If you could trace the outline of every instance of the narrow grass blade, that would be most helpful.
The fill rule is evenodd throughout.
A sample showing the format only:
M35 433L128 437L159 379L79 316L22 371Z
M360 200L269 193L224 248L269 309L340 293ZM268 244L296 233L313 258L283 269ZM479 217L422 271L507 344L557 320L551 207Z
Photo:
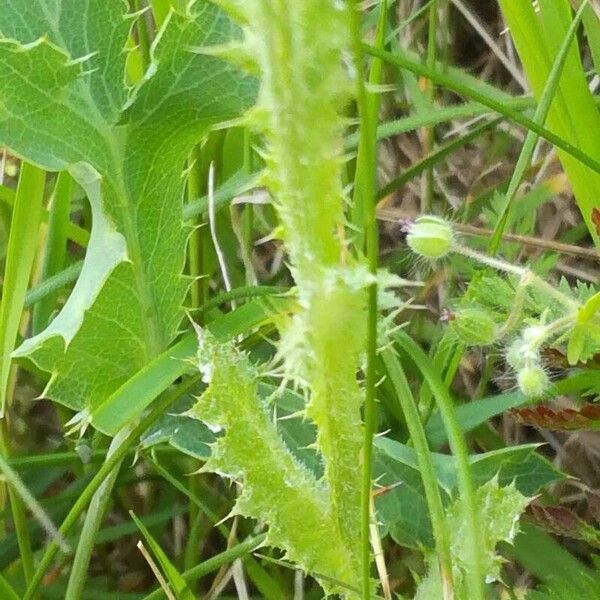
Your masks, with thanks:
M441 573L444 589L453 590L452 563L450 548L450 537L447 528L444 509L438 485L438 480L424 430L416 404L403 369L394 352L391 348L385 348L381 354L388 374L403 412L416 453L420 472L426 497L441 569Z
M588 161L572 160L577 157L565 147L564 143L577 148L596 163L600 156L600 113L588 86L586 75L580 58L578 45L575 39L568 48L563 71L547 117L547 125L564 144L557 144L559 157L570 182L577 203L596 246L600 246L600 238L593 224L592 211L597 206L600 195L600 174ZM559 54L572 22L572 10L568 0L541 1L537 12L531 3L520 1L500 0L500 5L531 86L537 98L541 99L555 59Z
M198 381L200 377L192 377L167 394L161 397L149 413L129 433L125 439L106 460L77 499L59 529L61 536L66 537L76 523L96 492L104 482L118 466L134 444L138 442L140 437L151 425L157 421L172 404L190 390ZM59 548L56 543L51 542L43 553L41 560L29 585L24 596L23 600L31 600L35 598L44 576Z
M363 44L365 53L378 57L399 69L406 69L430 79L446 88L482 104L488 107L499 114L536 133L542 138L553 144L596 173L600 174L600 162L595 156L581 149L566 139L541 126L525 115L506 105L502 99L503 94L499 90L495 96L486 87L476 86L471 82L467 83L450 72L442 73L435 69L431 69L412 57L408 53L394 54L381 50L367 44Z
M465 433L471 431L491 418L505 411L531 403L531 399L517 391L494 396L490 396L461 405L456 408L456 414L461 430ZM557 396L581 392L591 387L594 383L589 373L583 372L568 377L553 384L553 391ZM434 448L438 448L446 443L448 439L440 413L435 413L426 426L426 433L429 441Z
M365 246L365 232L364 228L365 210L365 193L369 193L372 187L369 180L374 180L374 162L376 154L377 134L377 126L380 103L380 94L364 89L364 107L365 114L361 114L358 147L351 210L351 220L357 231L354 240L354 246L361 253ZM375 45L379 48L384 48L384 39L387 7L386 2L382 2L379 7L380 14L375 37ZM372 62L369 74L369 86L377 86L381 81L383 61L375 57Z
M95 427L109 435L113 435L140 416L146 407L175 380L189 370L197 345L196 337L192 334L188 334L171 348L161 354L132 377L91 414L90 418ZM261 301L255 301L243 305L235 311L226 314L207 325L208 329L219 339L229 339L252 329L270 319L271 313Z
M11 467L2 455L0 455L0 471L6 481L15 491L30 511L34 517L63 551L68 551L69 548L66 542L59 532L54 524L36 499L27 488L17 473Z
M140 519L135 515L133 511L130 511L130 515L133 520L142 534L147 544L150 548L158 561L172 589L175 593L177 600L194 600L194 596L187 584L185 580L170 560L160 545L153 537L150 532Z
M379 244L376 217L376 128L379 109L379 98L366 90L361 39L360 14L358 4L354 1L351 5L352 38L357 85L357 93L360 122L360 138L354 186L354 200L357 204L353 217L360 230L356 247L359 253L365 252L369 270L375 282L369 285L367 304L367 334L366 347L367 357L364 408L364 430L362 454L361 517L360 525L362 573L361 581L362 599L369 600L371 593L371 546L370 541L373 439L377 419L375 396L376 379L378 304L378 290L376 279L378 264ZM376 37L376 45L382 49L384 42L387 1L380 3L380 16ZM378 59L373 62L370 77L373 83L380 81L383 62Z
M64 268L67 246L67 233L70 212L72 188L72 178L68 172L64 171L58 175L56 184L50 202L45 251L40 278L43 282L60 271ZM56 308L56 293L51 293L35 306L32 318L32 334L39 333L49 322L51 314Z
M487 131L492 129L503 119L497 118L472 129L467 133L438 148L426 157L407 168L398 176L384 186L378 193L378 199L382 199L401 187L413 178L422 173L427 169L441 161L454 152L480 136Z
M436 107L435 111L417 113L400 119L381 123L377 128L377 137L378 141L423 127L434 126L449 121L462 118L467 119L485 115L495 114L487 107L475 102L466 102L461 104L444 107ZM525 97L517 97L506 103L516 110L530 109L534 104L532 99ZM345 146L347 151L355 150L358 146L359 136L355 132L346 137Z
M78 226L71 222L67 223L67 238L82 247L86 247L88 243L90 235L88 231ZM0 201L10 208L14 208L16 192L4 185L0 185ZM48 222L49 216L48 211L44 209L42 213L42 222Z
M0 575L0 593L3 600L21 600L19 596L6 580L5 578Z
M504 204L499 214L499 218L488 246L488 250L492 255L497 253L503 234L507 224L511 207L516 197L520 185L530 164L533 153L538 140L538 135L532 131L528 131L525 141L514 169L504 199ZM589 0L584 0L571 24L552 65L550 73L546 82L533 118L536 123L543 125L547 117L556 94L566 60L580 23Z
M45 172L37 167L23 161L21 168L13 212L9 237L0 310L0 418L4 413L7 397L7 388L11 364L11 354L15 346L23 307L23 302L37 250L37 237L42 214L45 178Z
M260 546L266 538L266 534L262 534L251 538L203 562L182 574L184 580L189 583L196 581L201 577L220 568L222 565L230 563L237 559L245 556ZM159 589L146 596L143 600L159 600L164 597L164 593Z
M465 439L458 423L452 399L439 376L432 367L429 358L417 344L404 332L400 331L394 337L400 348L412 361L421 372L428 383L435 398L447 432L451 448L456 460L458 475L459 492L462 499L467 540L466 544L471 561L468 579L469 598L475 600L485 600L484 584L485 575L479 550L481 546L479 539L481 529L475 498L475 488L471 471L468 451Z

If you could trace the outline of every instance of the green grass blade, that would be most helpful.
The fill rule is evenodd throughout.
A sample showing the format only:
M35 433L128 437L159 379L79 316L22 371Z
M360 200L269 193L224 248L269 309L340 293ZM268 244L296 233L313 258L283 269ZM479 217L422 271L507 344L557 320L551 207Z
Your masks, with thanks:
M69 220L72 190L72 179L68 172L64 171L58 175L55 187L50 203L46 240L46 245L40 279L44 281L61 271L64 267L67 247L67 231ZM49 322L52 313L56 307L56 294L52 293L47 296L35 306L32 318L32 333L36 334L46 327Z
M484 398L460 405L456 409L456 414L461 430L465 433L471 431L491 418L507 410L531 403L531 399L516 391ZM579 372L553 384L553 394L557 396L571 394L587 390L595 384L600 384L600 377L592 377L589 372ZM431 418L426 427L427 436L433 447L437 448L447 442L448 437L440 414L436 413Z
M259 547L266 538L266 534L262 534L247 539L239 544L203 562L182 574L185 581L191 583L197 580L205 575L218 569L222 566L243 557ZM159 600L164 598L164 592L159 589L146 596L143 600Z
M0 455L0 471L6 481L18 495L34 517L46 531L64 551L68 551L68 546L49 517L36 499L28 489L19 476L8 463L2 455Z
M548 534L543 532L529 523L521 523L521 531L512 546L505 545L507 553L523 564L527 570L544 582L550 584L557 582L567 583L571 592L571 598L597 600L600 596L598 585L600 577L592 570L570 553Z
M457 150L474 140L484 133L494 128L503 119L497 118L474 128L467 133L438 148L430 154L421 160L413 164L402 172L400 175L389 182L378 192L377 198L382 199L401 187L413 178L419 175L432 166L438 163Z
M382 123L377 127L377 140L380 141L404 133L424 127L433 126L449 121L462 118L466 119L484 115L491 115L495 114L487 107L477 102L467 102L460 104L437 108L430 112L422 112L395 120ZM511 101L506 103L516 110L530 109L533 105L533 101L526 97L516 97ZM355 132L346 137L345 147L348 152L354 150L358 147L359 137Z
M104 482L118 466L134 444L136 444L143 433L162 416L173 403L190 390L197 384L199 377L192 377L167 394L158 399L154 407L130 432L125 439L106 460L99 469L73 505L60 527L58 532L65 538L76 523L90 501L96 492ZM59 548L56 543L51 542L46 549L24 596L23 600L32 600L36 595L44 576Z
M195 335L190 333L171 348L159 355L118 389L89 416L94 426L108 435L112 435L139 417L147 406L174 381L188 371L197 348ZM269 320L272 316L263 301L255 301L243 305L237 309L207 324L207 328L220 340L229 339L245 332Z
M545 84L549 77L555 58L559 53L572 21L572 11L568 0L541 1L538 13L529 2L500 0L500 5L531 86L537 98L541 98ZM547 118L548 127L565 143L597 161L600 157L600 113L590 92L579 54L578 44L573 41L568 50L564 69ZM600 238L595 229L592 218L592 208L597 207L600 194L600 174L588 161L575 160L576 156L563 145L556 144L559 150L559 157L570 182L577 203L596 245L600 246Z
M82 247L86 247L89 241L89 232L71 222L67 223L67 238ZM0 201L2 202L11 209L14 207L15 201L15 191L9 188L4 185L0 185ZM49 216L48 210L44 209L42 215L42 222L48 222Z
M6 580L5 578L0 575L0 593L3 600L21 600L19 596Z
M484 587L484 579L485 575L479 549L481 545L479 539L481 529L476 505L474 485L466 442L457 420L453 402L446 388L438 375L431 366L430 359L414 341L404 332L400 331L394 337L400 348L414 363L427 381L435 398L447 432L451 448L456 460L458 475L459 492L462 499L467 539L466 545L470 559L470 568L467 580L470 600L484 600L485 596Z
M153 537L148 529L136 515L133 511L130 511L130 515L136 524L143 536L147 544L150 548L160 564L164 573L167 577L170 585L176 596L177 600L194 600L194 596L187 584L185 580L170 560L160 545Z
M23 302L37 250L37 238L42 212L42 206L44 194L45 172L37 167L23 161L21 168L11 223L0 307L0 345L1 349L0 366L0 418L4 413L7 397L7 389L11 364L11 354L15 346L23 307Z
M361 586L363 600L371 598L371 546L370 541L373 439L375 431L377 415L376 410L377 350L378 290L376 280L378 265L379 244L376 217L376 129L379 110L379 97L367 91L364 78L363 53L361 42L360 14L358 4L351 3L351 9L354 61L357 72L357 93L360 122L360 137L357 170L354 183L355 217L360 230L365 233L358 236L357 248L359 252L364 249L367 258L369 270L375 281L368 286L367 310L366 371L364 410L364 430L362 454L362 475L360 500L361 514L360 530L362 571ZM376 37L377 46L383 48L387 7L385 0L380 5L380 17ZM383 62L377 58L373 63L370 75L371 84L380 81Z
M377 135L377 126L380 103L380 94L376 92L369 92L366 88L363 92L364 96L364 108L365 113L360 115L360 125L358 135L358 151L356 163L351 210L351 220L357 231L354 235L354 246L360 254L365 247L365 204L370 201L364 196L371 191L373 186L370 182L374 177L374 162L376 154ZM380 13L375 36L375 46L383 49L387 9L384 1L379 8ZM383 61L376 57L372 62L369 74L369 86L377 86L381 81Z
M508 221L510 209L515 199L520 185L530 164L539 135L532 131L528 131L525 141L512 174L504 200L504 204L499 214L499 219L494 229L493 234L488 245L488 251L492 254L496 254ZM550 73L545 83L541 97L533 118L536 123L543 125L546 120L558 87L566 60L589 0L584 0L571 24L552 65Z
M378 57L399 69L405 69L428 78L440 85L486 106L499 114L536 133L542 138L553 144L584 165L588 167L596 173L600 174L600 162L592 155L582 150L569 141L538 124L528 117L508 106L500 99L505 95L499 92L494 96L486 87L476 86L471 82L465 83L465 81L455 76L452 71L442 73L435 69L431 69L404 52L395 54L384 51L367 44L363 44L365 53Z
M389 347L380 352L404 415L411 439L414 445L427 502L435 540L436 548L440 563L442 581L445 589L453 590L452 563L450 547L450 538L446 522L445 514L434 465L418 410L403 369L393 350Z

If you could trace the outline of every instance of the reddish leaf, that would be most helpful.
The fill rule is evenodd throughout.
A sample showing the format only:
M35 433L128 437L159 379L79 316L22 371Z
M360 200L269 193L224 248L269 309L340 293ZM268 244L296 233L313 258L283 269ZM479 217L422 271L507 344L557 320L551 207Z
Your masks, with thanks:
M587 404L578 410L566 408L564 409L556 409L542 405L531 407L513 409L510 411L517 421L524 424L536 426L547 429L556 430L591 430L600 429L600 405L592 404Z
M596 547L600 546L600 531L583 520L579 517L571 510L565 507L559 506L542 506L538 504L532 504L527 507L526 514L528 518L540 527L551 533L573 539L582 540Z
M589 512L592 517L596 520L596 522L600 523L600 491L596 490L586 490L585 494L588 505Z
M553 370L562 370L574 367L592 369L600 369L600 353L596 354L587 363L579 362L575 365L569 365L566 354L556 348L545 348L540 351L546 366Z
M594 224L596 228L598 235L600 235L600 210L597 208L593 208L591 217Z
M528 506L525 513L529 519L545 530L558 535L573 537L578 537L577 530L580 519L575 513L566 507L558 506L543 506L535 503Z

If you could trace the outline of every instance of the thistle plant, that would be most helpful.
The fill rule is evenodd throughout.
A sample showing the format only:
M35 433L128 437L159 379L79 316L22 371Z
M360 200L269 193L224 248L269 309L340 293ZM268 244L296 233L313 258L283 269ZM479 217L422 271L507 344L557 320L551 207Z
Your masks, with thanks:
M270 527L270 542L283 549L299 566L358 588L357 574L360 570L360 531L361 393L357 373L366 338L366 287L374 282L365 265L350 255L344 235L344 199L341 174L343 162L341 136L344 124L342 113L353 89L351 76L342 59L351 36L348 8L341 2L309 0L291 3L275 0L267 1L219 2L242 26L245 36L244 43L199 51L220 54L252 68L262 79L257 103L244 120L265 137L263 155L267 167L260 181L271 191L281 224L280 233L287 247L291 271L297 287L298 310L280 322L279 354L284 379L304 390L307 400L304 417L314 422L318 430L315 448L324 461L324 480L318 481L295 464L259 404L255 393L247 387L244 403L250 412L234 412L227 418L225 401L212 403L208 415L198 408L198 418L211 418L226 431L217 444L218 456L206 466L242 480L242 492L237 511L264 519ZM269 432L271 448L254 446L254 441L235 432L248 430L251 412ZM298 516L307 502L308 512L328 523L313 527L309 535L296 532ZM262 495L281 498L276 514L265 510L259 500ZM355 593L323 581L324 589L353 597ZM257 464L244 466L239 460L251 450ZM202 343L200 362L210 361L211 352ZM211 385L198 406L206 407L215 384ZM262 478L255 472L265 460Z
M488 346L501 343L504 347L506 363L513 371L518 388L526 397L542 398L551 388L551 382L542 360L542 351L546 346L566 346L566 355L569 366L588 360L600 350L600 293L591 286L580 283L573 290L564 279L557 287L552 285L529 269L476 251L459 243L450 223L437 217L423 216L407 226L407 243L416 254L428 260L437 260L451 253L460 254L504 275L482 274L473 278L466 293L457 303L447 319L454 334L467 346Z

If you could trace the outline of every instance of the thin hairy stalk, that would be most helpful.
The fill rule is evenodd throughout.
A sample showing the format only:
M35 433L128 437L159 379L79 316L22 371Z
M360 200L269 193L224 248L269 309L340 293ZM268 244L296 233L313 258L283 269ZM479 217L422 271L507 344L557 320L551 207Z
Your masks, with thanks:
M516 275L522 278L527 276L529 285L533 285L571 310L578 308L578 303L573 299L568 297L553 286L526 268L484 254L463 245L455 244L451 248L455 252L498 270Z

